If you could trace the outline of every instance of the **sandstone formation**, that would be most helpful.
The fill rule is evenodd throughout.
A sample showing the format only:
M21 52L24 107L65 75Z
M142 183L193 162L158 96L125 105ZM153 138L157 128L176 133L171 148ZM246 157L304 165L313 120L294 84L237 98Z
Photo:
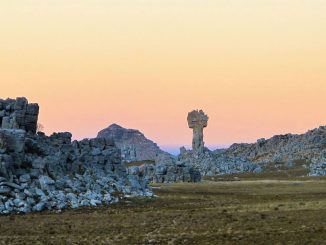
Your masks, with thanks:
M164 153L154 142L146 138L143 133L137 130L124 128L116 124L112 124L112 125L105 129L99 132L97 138L104 138L113 140L118 148L122 151L122 157L123 161L127 162L144 161L155 161L156 157L160 154Z
M146 138L140 131L132 129L126 129L116 124L114 124L98 133L97 138L101 138L113 140L118 148L121 150L123 162L128 163L127 173L132 176L137 176L141 179L145 179L150 182L161 183L168 183L180 181L189 182L200 182L200 175L189 165L180 164L177 162L177 158L168 153L163 151L152 141ZM136 166L132 166L134 162Z
M155 164L144 163L140 166L132 166L128 168L128 173L146 177L148 181L161 183L166 182L175 182L179 181L190 182L200 182L203 175L204 176L209 176L225 174L230 174L248 172L254 172L258 173L262 171L262 168L257 164L250 162L247 158L235 156L230 156L224 153L224 151L213 152L204 147L203 130L207 125L208 117L203 111L195 111L188 113L188 126L194 130L193 141L193 150L186 150L183 146L180 150L180 155L176 158L168 154L158 154L155 160Z
M193 135L192 148L194 152L202 153L204 149L204 142L203 137L204 139L203 130L206 126L207 128L208 117L202 110L198 111L199 110L194 110L188 114L188 119L187 117L189 128L193 128Z
M193 134L192 151L187 151L183 146L180 150L180 154L178 157L178 163L188 166L191 166L199 172L203 176L207 176L223 174L229 174L247 172L260 172L261 168L256 164L250 162L243 158L237 157L229 157L225 155L210 151L209 149L204 146L203 131L204 128L207 127L208 117L202 110L194 110L188 114L188 118L187 118L189 127L193 129Z
M271 168L276 169L280 168L284 166L290 168L299 164L304 167L309 168L312 176L326 174L325 164L326 160L326 127L322 126L317 129L311 130L305 134L299 135L288 134L275 136L270 139L259 139L255 144L233 144L230 148L211 151L207 148L205 148L201 131L197 129L194 133L193 150L188 150L181 148L179 157L175 158L168 154L160 153L155 157L155 163L151 164L147 163L140 166L132 166L128 168L128 172L140 176L144 177L153 182L200 181L201 176L209 176L250 172L259 173ZM202 112L198 111L193 111L188 118L189 127L203 129L207 124L206 115Z
M149 182L158 183L163 183L184 182L201 182L201 175L199 171L190 164L186 164L182 162L177 161L177 159L168 155L164 155L162 154L156 159L155 164L146 163L139 166L132 166L128 167L128 174L136 175L141 177L145 177Z
M151 190L147 187L147 180L137 175L128 175L126 169L122 164L121 153L112 140L100 138L71 142L71 133L57 133L47 136L43 133L34 134L38 114L33 114L33 120L29 120L31 114L27 113L29 107L26 99L20 97L16 100L6 100L5 115L10 118L10 127L5 122L5 128L0 128L0 213L5 214L14 212L19 213L25 213L33 211L41 211L45 209L50 209L60 210L66 208L77 208L83 206L93 206L112 203L118 201L126 196L152 196ZM34 103L32 108L39 108ZM25 117L17 117L17 115L25 115Z
M307 133L298 135L294 134L276 135L269 139L259 139L255 144L235 144L219 154L227 156L231 158L240 157L251 163L258 164L264 168L271 165L276 166L291 166L297 164L308 166L311 164L312 167L320 164L326 161L326 126L322 126L316 129L310 130Z
M225 174L229 174L247 172L253 172L258 173L268 169L275 169L297 167L299 166L307 168L311 176L326 175L326 126L322 126L316 129L310 130L307 133L298 135L294 134L276 135L269 139L259 139L256 143L250 144L234 144L227 149L223 149L212 151L205 148L202 154L196 154L192 151L187 151L183 149L178 157L180 162L194 162L203 176L209 176Z
M276 135L269 139L259 139L256 143L250 144L234 144L227 149L223 149L212 151L205 148L203 154L198 154L193 157L193 151L187 151L183 150L179 156L180 161L196 161L201 174L205 176L246 172L254 172L258 173L267 169L275 169L297 167L302 167L307 168L311 176L326 175L326 125L321 127L311 130L304 134L296 134Z
M190 150L186 150L182 148L178 157L180 163L182 163L186 165L190 165L194 166L199 171L202 176L211 176L227 174L234 174L248 172L253 172L258 173L262 171L262 168L258 164L252 163L245 159L240 157L230 157L222 153L217 153L213 152L206 148L205 147L203 152L199 154Z
M36 104L29 104L26 98L17 98L16 100L12 99L8 99L4 100L0 99L0 124L1 128L6 129L22 129L27 132L36 133L37 127L37 123L39 110L39 106Z
M288 134L275 136L270 139L259 139L255 144L234 144L230 148L212 151L204 147L203 130L207 125L208 117L201 111L194 111L188 114L188 126L194 130L193 149L188 151L182 146L179 157L175 157L163 151L155 144L138 131L125 129L117 125L112 125L107 129L100 132L97 138L71 142L71 133L57 133L47 136L41 132L36 133L39 108L37 104L29 104L25 98L0 100L0 214L17 213L25 213L47 209L60 210L66 208L77 208L83 206L93 206L114 203L127 196L152 196L152 192L148 186L148 182L155 182L166 183L179 181L190 182L200 182L202 176L208 176L247 172L253 172L258 173L272 166L293 166L299 163L310 169L310 176L326 175L326 125L299 135ZM131 164L137 161L137 165ZM128 165L126 169L124 162Z

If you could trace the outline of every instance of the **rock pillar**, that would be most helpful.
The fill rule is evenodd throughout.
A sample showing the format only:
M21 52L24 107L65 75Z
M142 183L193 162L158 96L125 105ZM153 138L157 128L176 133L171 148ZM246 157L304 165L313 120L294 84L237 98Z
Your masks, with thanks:
M187 117L189 128L193 128L193 138L192 145L193 151L199 153L203 152L204 148L204 142L203 137L204 139L203 130L206 126L207 128L208 116L201 110L194 110L188 114L188 119Z

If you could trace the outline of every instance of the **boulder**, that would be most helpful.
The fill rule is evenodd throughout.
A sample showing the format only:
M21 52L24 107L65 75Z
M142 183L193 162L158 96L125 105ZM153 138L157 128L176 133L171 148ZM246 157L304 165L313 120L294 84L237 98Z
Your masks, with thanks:
M4 150L7 153L22 153L24 152L25 140L26 132L23 130L0 129L0 148Z
M19 178L19 182L23 183L30 182L31 181L31 177L30 174L23 174L25 175L21 175Z
M11 192L11 188L7 186L0 186L0 195L9 194Z
M39 183L42 190L49 190L54 188L55 182L54 180L47 176L42 175L42 176L39 177Z

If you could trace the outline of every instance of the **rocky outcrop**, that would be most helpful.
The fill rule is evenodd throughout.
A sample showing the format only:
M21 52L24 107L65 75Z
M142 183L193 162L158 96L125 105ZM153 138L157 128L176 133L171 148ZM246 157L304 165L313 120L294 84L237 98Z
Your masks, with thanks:
M187 166L192 166L192 168L197 170L200 174L204 176L209 175L228 174L246 172L258 172L262 169L257 165L253 164L249 162L243 158L235 157L229 157L223 154L215 154L218 152L213 152L204 146L203 131L204 128L207 127L208 117L202 110L194 110L188 114L187 121L188 119L188 126L193 129L193 134L192 151L187 151L184 147L180 149L180 155L178 156L178 160L179 164Z
M310 164L310 169L309 176L326 176L326 162L321 162L323 163Z
M156 156L155 160L155 164L143 164L140 166L130 166L128 169L128 173L140 176L145 176L149 181L162 183L165 182L175 182L179 181L190 182L200 182L203 175L204 176L210 176L224 174L230 174L248 172L260 173L263 169L257 164L251 162L244 157L230 156L223 151L219 151L213 152L204 147L203 130L207 126L208 116L201 110L194 110L188 114L188 126L193 129L193 150L186 150L183 146L180 150L180 155L176 158L168 154L161 153Z
M152 141L146 138L143 133L137 130L131 129L126 129L116 124L114 124L103 130L98 133L97 138L104 138L113 140L118 148L121 150L122 156L123 161L127 162L144 161L150 160L151 161L155 161L156 157L160 154L164 154L164 152Z
M199 171L202 176L210 176L228 174L234 174L247 172L251 172L260 173L263 169L257 164L255 164L243 158L237 157L230 157L221 153L217 154L213 152L206 148L205 147L202 153L195 152L191 150L186 150L185 148L181 148L180 153L178 160L179 164L183 164L188 166L192 166Z
M235 157L240 157L250 162L263 166L271 164L285 164L290 165L294 162L301 162L309 165L310 163L317 164L325 161L326 155L326 126L322 126L316 129L311 130L304 134L297 135L293 134L277 135L269 139L259 139L255 144L234 144L229 148L217 154L222 154L228 157L234 158Z
M193 135L192 148L194 152L202 153L204 149L204 142L203 138L204 138L203 130L206 126L207 128L208 116L201 110L194 110L188 114L187 120L188 122L189 128L193 129Z
M0 124L1 128L6 129L22 129L27 132L36 133L37 127L37 123L39 111L39 106L36 104L29 104L26 98L17 98L16 100L12 99L0 100Z
M200 170L203 175L211 175L247 172L260 172L266 169L284 167L289 168L298 164L302 166L310 169L310 175L314 176L319 175L325 175L324 167L326 160L326 127L322 126L316 129L310 130L307 133L298 135L294 134L276 135L269 139L259 139L256 143L250 144L234 144L227 149L219 150L212 152L206 150L206 154L200 154L196 157ZM187 156L182 156L186 159L189 158L189 152Z
M128 165L127 172L129 176L134 176L140 179L145 179L150 182L161 183L168 183L180 181L189 182L198 182L202 179L200 173L194 169L191 165L186 165L177 161L177 158L168 153L163 151L152 141L146 138L143 133L142 133L137 130L123 128L116 124L114 124L98 133L97 139L109 139L114 141L116 145L122 152L122 160Z
M182 162L178 162L176 158L166 154L159 155L154 164L148 164L150 163L143 164L139 166L130 166L128 169L128 175L134 175L138 176L142 178L145 177L149 182L158 183L162 183L185 182L201 182L201 175L199 171L191 165L186 164Z
M48 209L60 210L66 208L76 208L84 206L93 206L114 203L127 196L151 196L152 193L148 186L147 179L137 175L128 175L126 169L122 164L121 153L112 140L103 138L87 139L80 141L71 141L72 134L68 133L57 133L47 136L43 133L34 134L30 131L19 129L6 129L0 129L0 213L4 214L11 213L24 213ZM12 99L10 104L16 104ZM21 110L21 106L16 109Z
M220 149L212 152L205 148L204 152L199 154L195 152L182 150L179 158L182 161L190 161L195 162L202 175L214 175L247 172L253 172L258 173L267 169L290 168L294 166L298 167L298 164L305 168L310 168L310 176L326 175L325 167L326 157L326 126L322 126L316 129L310 130L307 133L298 135L294 134L276 135L269 139L259 139L256 143L250 144L234 144L227 149Z

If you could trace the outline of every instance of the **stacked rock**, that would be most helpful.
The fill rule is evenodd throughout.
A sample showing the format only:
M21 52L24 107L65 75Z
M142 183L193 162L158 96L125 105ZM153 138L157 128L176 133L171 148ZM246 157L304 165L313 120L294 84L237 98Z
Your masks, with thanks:
M310 164L310 169L309 176L326 176L326 162L321 162L323 163L318 163Z
M22 129L28 132L36 133L39 110L38 104L29 104L26 98L17 98L16 100L12 99L0 100L0 124L1 128L6 129Z
M195 169L191 164L187 164L184 162L178 162L176 157L172 157L168 154L160 154L156 159L155 164L146 163L139 166L132 166L128 168L128 174L136 176L143 178L145 177L148 181L155 183L163 183L184 182L201 182L201 176L200 172Z
M48 209L60 210L64 208L77 208L83 206L93 206L115 202L127 196L153 196L145 178L132 175L128 176L121 160L121 153L112 140L102 139L88 139L72 142L70 133L55 133L48 137L44 133L32 134L36 131L37 120L32 128L25 115L25 119L17 120L15 109L21 111L28 107L27 100L17 99L17 101L7 100L6 111L10 111L10 121L25 123L13 124L9 128L0 129L0 213L5 214L16 212L24 213ZM21 104L11 109L11 105Z

